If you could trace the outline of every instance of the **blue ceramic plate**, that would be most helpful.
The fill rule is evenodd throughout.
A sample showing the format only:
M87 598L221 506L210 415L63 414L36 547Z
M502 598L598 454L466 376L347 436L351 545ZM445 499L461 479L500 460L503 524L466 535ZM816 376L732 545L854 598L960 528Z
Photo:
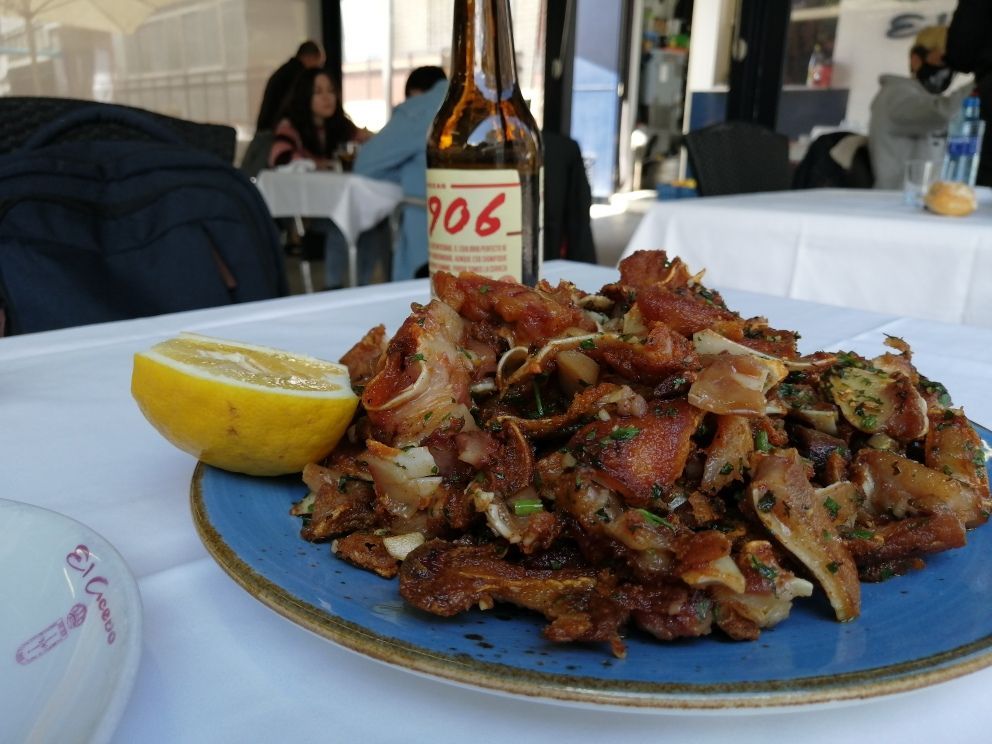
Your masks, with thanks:
M838 624L820 591L808 600L796 600L791 617L752 643L731 642L719 636L664 644L637 632L628 637L628 656L622 660L612 657L605 645L555 645L542 638L543 617L499 605L489 612L475 611L447 620L404 606L396 580L386 580L334 558L327 544L310 544L299 538L299 519L288 515L291 504L304 496L307 490L298 477L254 478L198 465L191 487L192 514L201 538L219 565L253 596L292 621L347 648L400 667L484 689L561 701L660 709L701 709L775 707L860 699L910 690L965 674L992 663L992 526L969 532L967 547L929 558L925 570L877 584L863 584L862 616L852 623ZM992 443L992 432L979 427L982 438Z

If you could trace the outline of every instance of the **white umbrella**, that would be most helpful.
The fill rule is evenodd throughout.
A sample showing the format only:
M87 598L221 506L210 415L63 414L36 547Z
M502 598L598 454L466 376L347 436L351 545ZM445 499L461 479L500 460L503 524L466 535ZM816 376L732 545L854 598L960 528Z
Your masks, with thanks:
M37 72L37 49L33 29L34 22L56 22L64 25L112 33L131 34L154 10L168 5L175 4L176 0L0 0L0 15L16 15L24 19L36 93L39 87Z

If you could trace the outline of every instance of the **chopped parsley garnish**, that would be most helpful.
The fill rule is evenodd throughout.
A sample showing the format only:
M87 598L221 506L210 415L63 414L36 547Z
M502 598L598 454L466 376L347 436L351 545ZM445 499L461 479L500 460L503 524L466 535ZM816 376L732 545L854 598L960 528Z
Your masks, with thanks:
M770 452L772 448L769 442L767 432L761 430L756 433L754 441L756 450L765 453Z
M766 513L772 510L776 502L776 497L771 493L765 493L758 501L756 506L759 511Z
M596 348L596 344L594 340L586 338L580 342L579 347L585 350L591 350Z
M529 516L544 511L543 504L540 499L521 499L513 503L513 508L515 516Z
M724 475L728 475L734 471L734 466L730 462L726 462L719 470L719 474Z
M840 509L840 505L832 498L828 496L824 501L823 505L833 520L836 519Z
M778 574L776 569L762 562L752 554L749 557L751 566L760 575L767 580L774 581Z
M636 437L641 431L638 427L629 426L627 427L617 427L609 433L608 438L615 441L630 440Z
M675 525L668 520L644 509L640 508L635 510L642 515L649 523L658 526L662 525L674 531L676 530Z
M828 563L826 567L829 572L835 575L841 566L836 562Z

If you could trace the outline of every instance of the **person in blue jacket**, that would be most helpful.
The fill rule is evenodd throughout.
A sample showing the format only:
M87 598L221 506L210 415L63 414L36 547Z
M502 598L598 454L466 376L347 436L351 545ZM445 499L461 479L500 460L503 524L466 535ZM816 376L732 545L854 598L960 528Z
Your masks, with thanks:
M397 106L387 124L360 148L354 166L354 172L368 177L395 182L401 185L405 197L416 200L421 204L408 204L403 208L401 236L393 257L392 280L412 279L428 260L426 212L422 204L426 196L426 141L428 132L447 91L447 77L440 67L428 66L414 69L408 77L405 88L405 101Z

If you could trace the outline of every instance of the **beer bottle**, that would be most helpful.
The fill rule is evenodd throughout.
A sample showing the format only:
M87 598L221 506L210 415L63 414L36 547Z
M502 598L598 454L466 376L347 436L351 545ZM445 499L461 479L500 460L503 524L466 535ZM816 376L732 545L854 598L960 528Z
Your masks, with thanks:
M469 271L500 279L509 277L533 286L538 281L542 256L542 151L539 130L524 100L518 84L508 0L455 0L451 76L447 94L434 120L427 140L427 212L430 273L441 270L453 273Z

